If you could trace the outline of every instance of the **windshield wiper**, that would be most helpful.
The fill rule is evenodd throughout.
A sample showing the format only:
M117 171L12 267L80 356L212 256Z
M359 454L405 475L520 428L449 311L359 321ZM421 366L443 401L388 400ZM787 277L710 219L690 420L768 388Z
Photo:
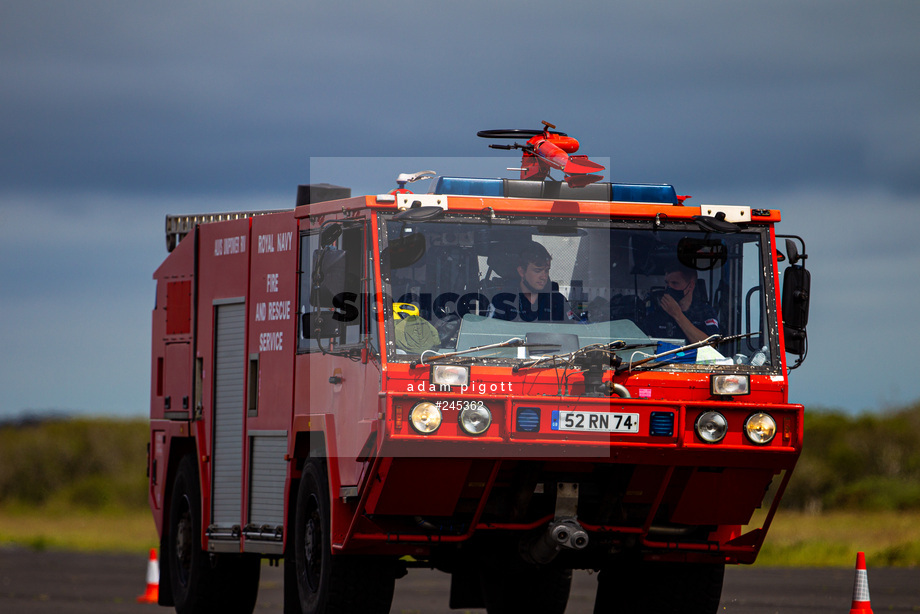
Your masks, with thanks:
M635 368L654 361L658 361L662 358L706 346L710 346L714 347L721 344L761 334L757 332L728 336L712 335L703 340L662 352L645 358L639 361L626 363L620 366L616 369L616 373L628 372ZM655 368L669 363L669 361L660 361L660 364L652 365L648 368Z
M611 353L615 351L621 351L643 347L648 347L649 343L627 345L624 341L619 340L604 344L594 344L583 347L569 353L540 357L528 362L522 363L513 367L512 371L515 373L522 369L528 369L536 367L546 363L556 364L558 362L563 362L571 361L576 355L590 351L598 351Z
M480 351L509 347L539 347L550 348L554 347L558 349L558 345L542 343L526 343L521 337L514 337L503 342L473 347L465 350L456 351L443 354L438 354L431 350L427 350L421 354L419 360L412 363L412 368L429 364L424 362L425 354L429 352L435 353L433 357L429 359L429 363L434 361Z

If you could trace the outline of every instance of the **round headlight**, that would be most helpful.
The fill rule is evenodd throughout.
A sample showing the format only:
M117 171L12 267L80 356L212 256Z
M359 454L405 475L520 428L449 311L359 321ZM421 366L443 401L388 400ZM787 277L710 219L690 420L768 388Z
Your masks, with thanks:
M421 402L414 406L410 412L409 417L410 423L415 430L423 434L428 434L432 433L438 429L442 420L442 416L440 410L435 404L428 402Z
M716 443L722 440L727 432L727 420L721 413L714 411L708 411L701 414L697 419L695 425L697 433L701 439L708 443Z
M459 413L459 423L462 429L467 433L473 435L479 435L485 432L491 424L492 420L492 416L490 410L482 402L472 403L468 406L463 408Z
M775 421L769 414L763 413L755 413L748 417L744 424L744 431L749 440L755 444L764 445L770 442L774 437L777 430L777 426Z

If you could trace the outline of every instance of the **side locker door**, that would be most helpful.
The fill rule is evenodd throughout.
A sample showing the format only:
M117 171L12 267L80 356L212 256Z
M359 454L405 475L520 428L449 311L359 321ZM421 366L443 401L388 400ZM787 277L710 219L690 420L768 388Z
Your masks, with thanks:
M229 536L234 532L238 534L241 520L242 484L243 401L245 376L245 302L219 302L215 306L214 391L214 433L212 461L212 524L215 528L214 537Z
M187 420L189 416L192 384L191 347L192 281L188 279L167 282L166 302L165 345L163 373L164 373L163 401L164 417L176 420Z
M296 317L297 258L298 225L292 212L253 217L252 224L253 249L251 256L249 298L247 394L245 462L247 466L244 497L246 502L243 551L282 555L286 488L289 464L286 457L293 413L293 391L294 359L297 343Z
M249 258L251 247L249 218L199 225L197 341L195 352L195 379L201 381L195 396L200 395L200 411L197 397L193 403L197 418L193 426L198 432L198 453L202 461L202 521L208 550L212 552L239 552L243 514L243 472L246 363L246 324Z

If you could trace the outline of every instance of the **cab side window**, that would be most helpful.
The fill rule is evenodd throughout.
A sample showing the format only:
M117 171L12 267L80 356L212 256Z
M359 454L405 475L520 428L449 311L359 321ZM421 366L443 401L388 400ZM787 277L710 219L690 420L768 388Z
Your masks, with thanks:
M317 341L311 337L311 323L314 316L314 309L311 305L311 276L314 253L319 248L319 235L317 230L311 230L306 233L302 234L300 238L299 302L300 306L299 312L300 330L298 338L298 352L304 352L318 349Z
M365 224L344 222L337 233L329 233L329 225L324 225L324 230L316 229L301 236L300 306L300 323L299 352L319 349L322 341L322 349L334 351L338 347L359 345L375 328L373 321L373 306L369 298L369 278L368 271L372 271L370 251L365 244ZM335 240L321 240L322 233L336 234Z
M366 294L363 283L365 276L364 225L356 227L346 228L339 239L339 248L345 252L345 266L344 293L334 299L334 305L338 316L337 320L345 324L344 339L344 345L358 344L361 340L361 334L366 332Z

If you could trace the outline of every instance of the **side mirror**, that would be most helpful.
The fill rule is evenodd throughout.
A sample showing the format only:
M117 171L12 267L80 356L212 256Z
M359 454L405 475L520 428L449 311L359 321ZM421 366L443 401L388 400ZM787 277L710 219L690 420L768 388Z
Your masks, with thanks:
M346 251L327 247L319 250L315 250L313 259L314 265L311 275L311 285L310 302L311 306L321 308L334 308L333 299L346 291Z
M810 293L810 272L800 265L792 265L785 270L784 275L782 298L782 308L785 344L786 352L801 356L806 352L806 328L808 320ZM790 261L794 262L799 258L798 254L793 255L795 247L790 250Z
M802 259L798 252L798 250L794 240L787 238L785 242L789 261L790 265L796 265L800 259Z
M320 232L320 247L326 247L332 245L343 232L343 224L336 222L324 224Z

